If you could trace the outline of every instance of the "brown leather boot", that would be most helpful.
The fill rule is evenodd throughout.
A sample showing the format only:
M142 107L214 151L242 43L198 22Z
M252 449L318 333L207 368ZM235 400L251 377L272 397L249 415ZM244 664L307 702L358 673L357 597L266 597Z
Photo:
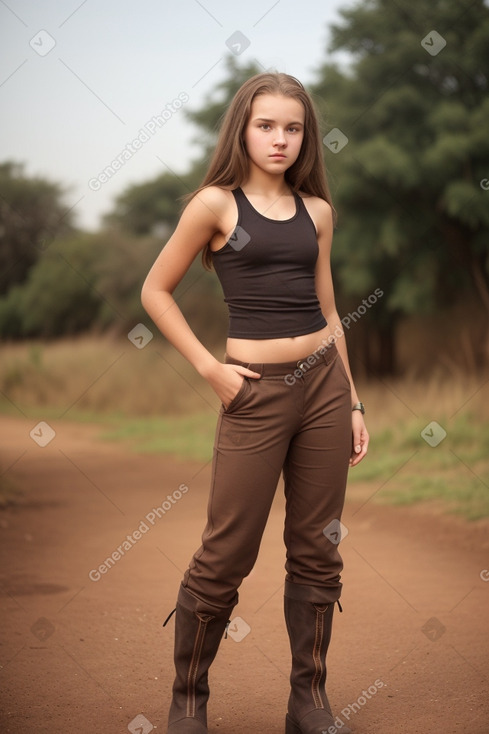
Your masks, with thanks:
M216 655L219 645L227 626L234 605L226 609L208 607L184 588L180 587L176 606L174 656L176 676L173 686L173 696L169 714L168 727L168 734L207 734L207 702L209 697L208 670Z
M284 596L285 617L292 653L291 688L286 719L286 734L353 734L343 722L337 728L325 690L326 672L326 655L331 636L334 603L313 603Z

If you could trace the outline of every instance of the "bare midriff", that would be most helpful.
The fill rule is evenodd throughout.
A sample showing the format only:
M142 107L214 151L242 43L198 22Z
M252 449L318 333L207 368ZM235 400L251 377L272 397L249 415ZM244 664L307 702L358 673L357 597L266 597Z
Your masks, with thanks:
M328 325L319 331L301 336L259 340L253 339L227 338L226 351L227 355L243 362L256 363L274 363L296 361L311 354L321 347L330 344L332 339Z

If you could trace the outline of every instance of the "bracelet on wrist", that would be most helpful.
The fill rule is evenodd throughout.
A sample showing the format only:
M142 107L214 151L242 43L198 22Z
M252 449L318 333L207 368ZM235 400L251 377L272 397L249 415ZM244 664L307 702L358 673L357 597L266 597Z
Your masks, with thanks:
M363 403L361 402L357 402L352 408L352 412L356 410L358 410L363 414L361 415L365 414L365 407Z

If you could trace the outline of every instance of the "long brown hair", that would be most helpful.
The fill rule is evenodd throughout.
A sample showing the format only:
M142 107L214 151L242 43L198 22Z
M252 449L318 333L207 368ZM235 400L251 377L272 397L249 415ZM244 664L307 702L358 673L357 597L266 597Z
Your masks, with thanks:
M250 116L252 102L258 95L269 94L278 94L292 98L302 103L305 112L304 127L304 136L299 156L293 165L285 172L285 180L293 191L304 193L322 198L332 206L332 202L324 164L318 117L312 99L300 81L285 73L266 73L253 76L244 83L235 95L223 119L215 149L206 175L200 187L189 196L189 201L204 188L213 185L226 189L233 189L245 184L249 174L249 162L244 143L244 132ZM212 264L212 255L208 243L203 252L202 257L205 267L210 268Z

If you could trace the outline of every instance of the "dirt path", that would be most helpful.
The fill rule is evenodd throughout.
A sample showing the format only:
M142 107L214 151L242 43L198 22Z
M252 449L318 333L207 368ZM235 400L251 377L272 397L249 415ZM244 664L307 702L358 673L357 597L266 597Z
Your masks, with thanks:
M210 466L125 453L121 446L97 441L97 427L52 423L57 435L43 449L28 435L35 423L9 418L0 418L0 465L9 479L24 489L20 503L0 512L1 549L1 733L146 734L154 729L165 734L172 670L173 621L164 629L160 626L173 607L179 581L203 530ZM341 543L345 562L343 614L335 616L335 630L329 658L329 694L335 712L359 734L427 734L489 734L488 660L489 544L488 524L472 525L412 509L393 509L366 501L376 486L351 490L343 520L350 534ZM278 489L256 567L243 584L231 627L235 634L223 643L211 673L210 732L224 734L255 732L282 734L288 687L289 652L282 612L283 557L283 499ZM116 560L109 569L102 564L116 551ZM34 438L42 442L48 435L42 427Z

